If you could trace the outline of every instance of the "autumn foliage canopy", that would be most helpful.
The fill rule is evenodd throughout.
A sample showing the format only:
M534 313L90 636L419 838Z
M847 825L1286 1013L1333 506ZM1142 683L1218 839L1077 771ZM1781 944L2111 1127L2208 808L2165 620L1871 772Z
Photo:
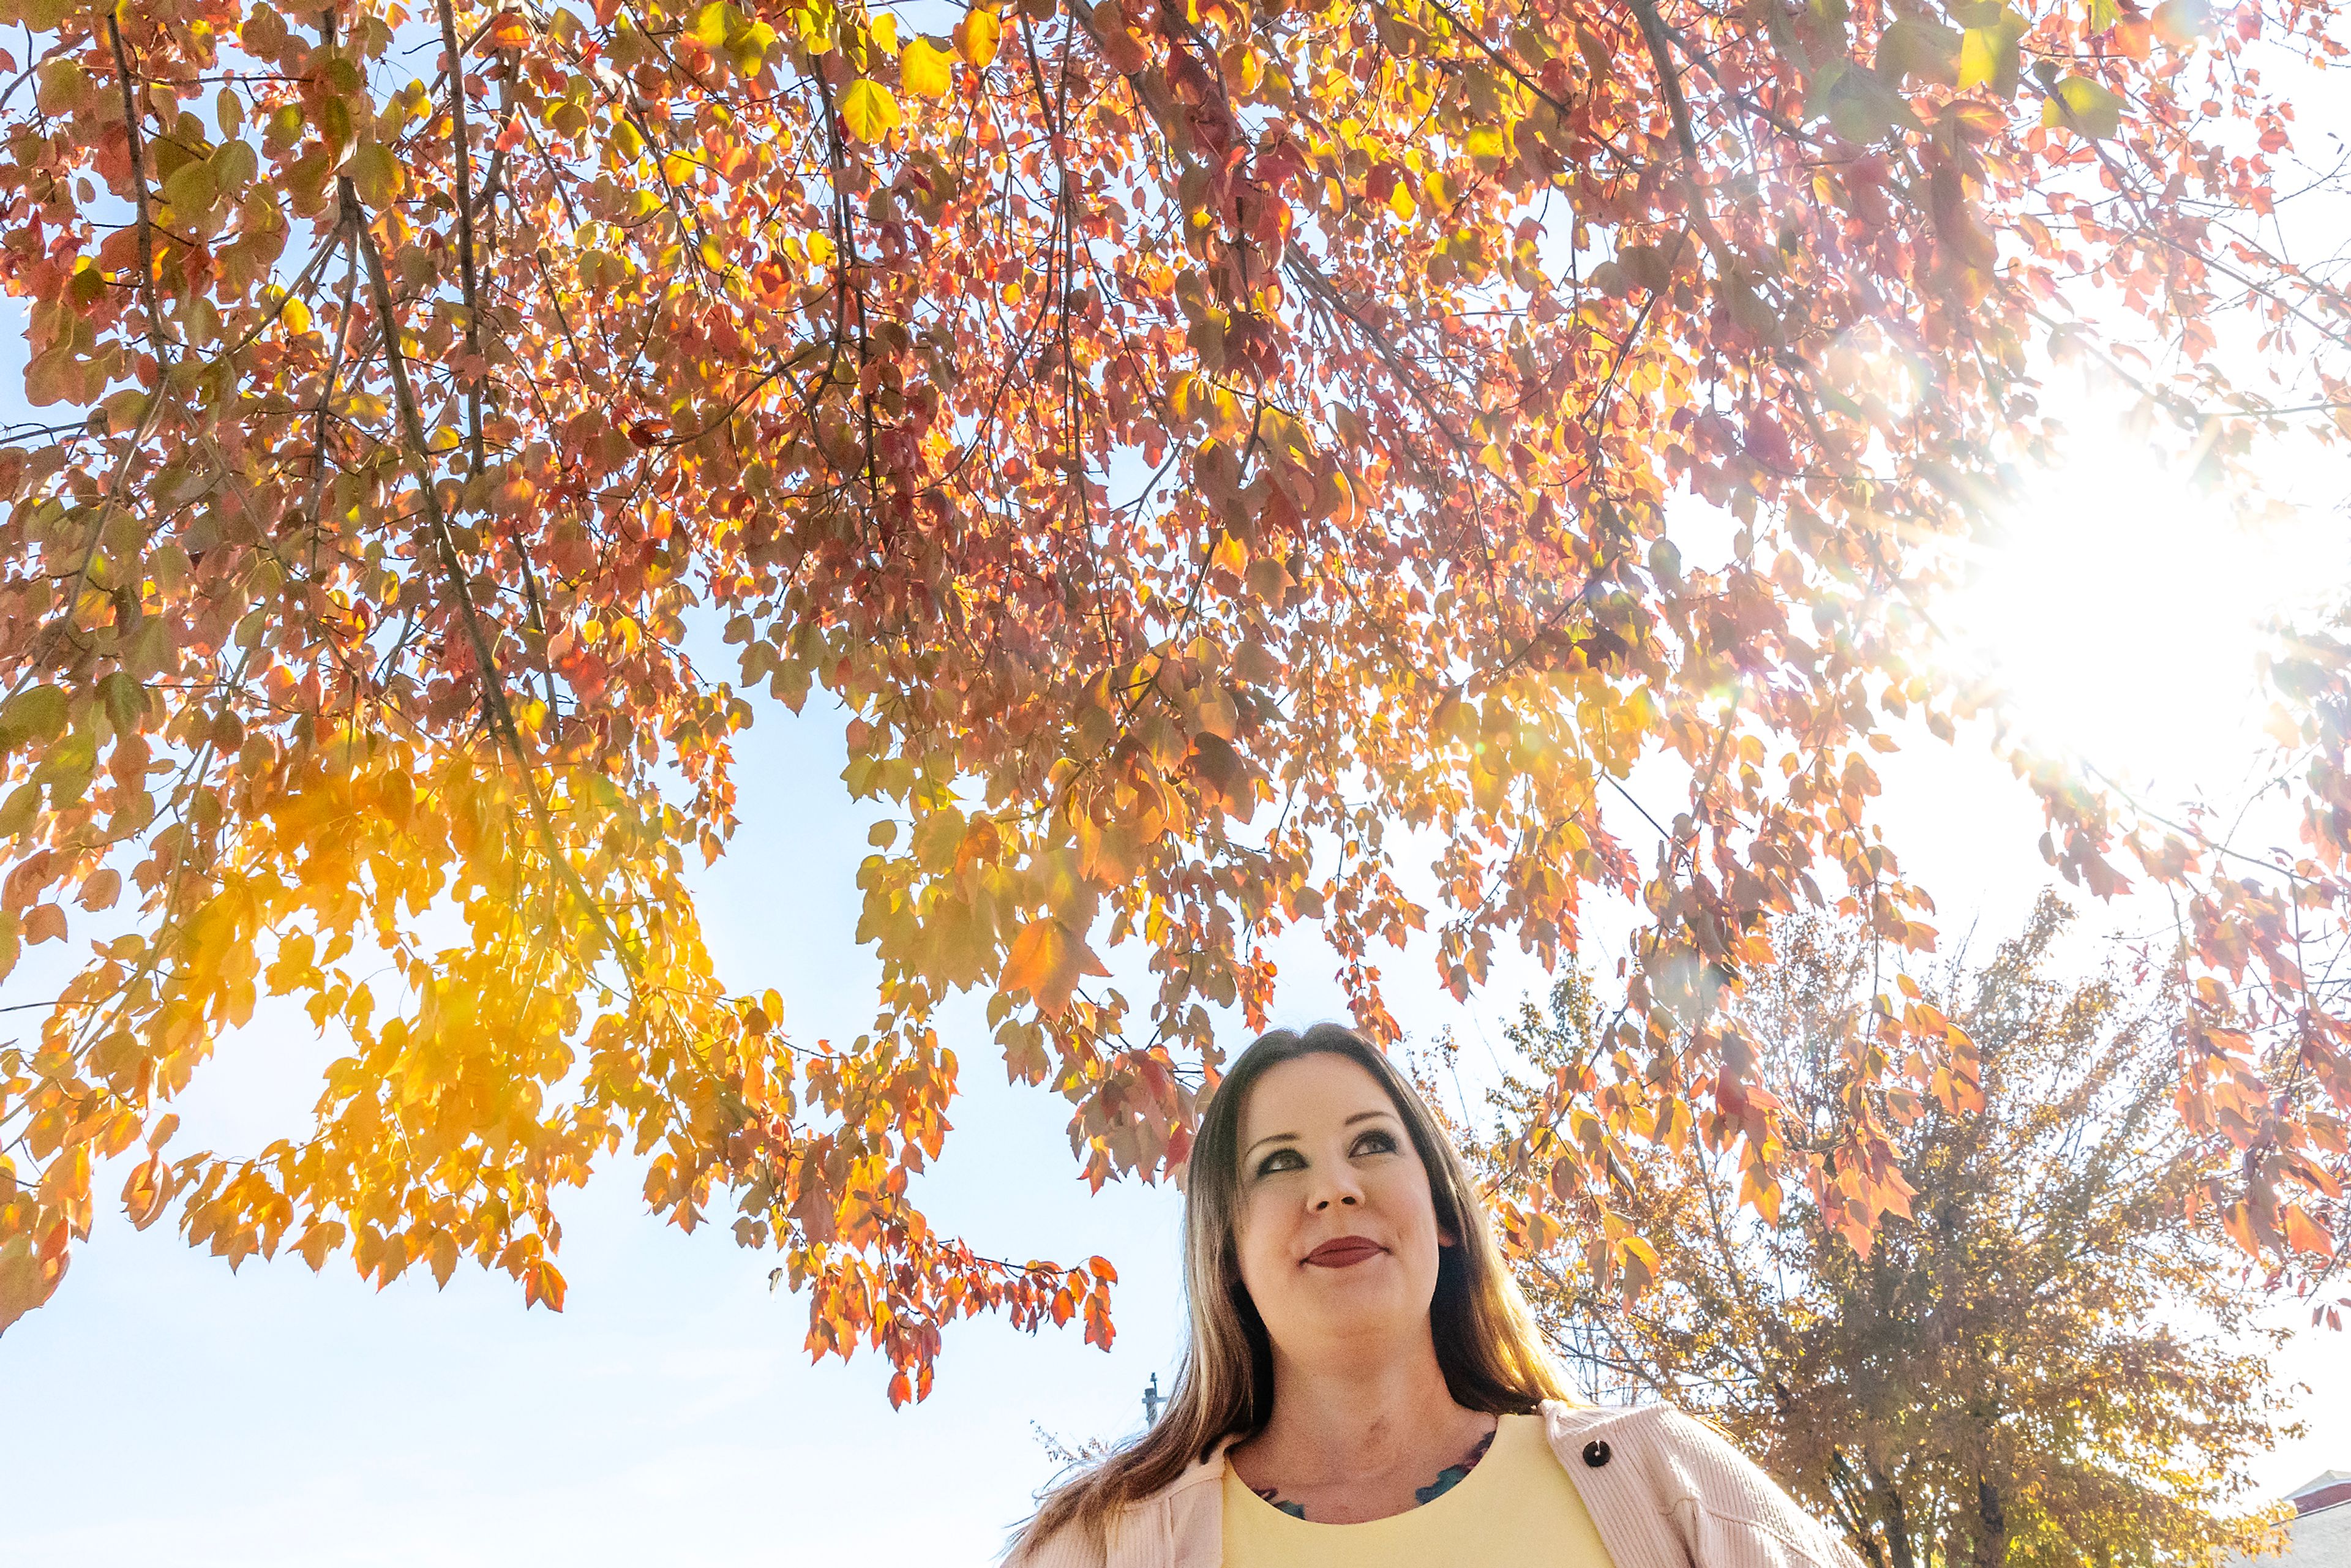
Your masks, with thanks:
M2289 404L2340 402L2345 298L2263 246L2294 118L2262 78L2342 54L2329 0L1027 0L1004 9L751 0L469 3L0 0L0 267L27 323L29 424L0 454L1 967L70 955L0 1058L0 1323L50 1298L101 1199L225 1255L347 1256L373 1281L478 1260L559 1307L555 1197L612 1151L636 1152L653 1209L691 1228L716 1205L808 1294L812 1352L883 1351L900 1398L926 1390L943 1323L987 1309L1110 1337L1109 1263L1013 1264L934 1229L908 1198L974 1049L1063 1096L1091 1177L1169 1172L1220 1056L1211 1009L1268 1016L1274 934L1319 929L1366 1029L1392 1034L1378 963L1415 931L1465 996L1500 942L1563 958L1595 893L1646 910L1607 1048L1543 1104L1601 1106L1498 1201L1515 1245L1549 1246L1624 1138L1701 1139L1740 1153L1751 1202L1802 1182L1857 1239L1906 1198L1887 1129L1974 1092L1967 1040L1924 1001L1891 995L1855 1042L1855 1089L1829 1139L1786 1129L1720 999L1762 961L1768 914L1836 905L1895 945L1930 946L1932 906L1872 825L1875 754L1963 721L1978 699L1939 661L1934 596L2049 426L2036 390L2053 355L2105 357L2159 419L2192 423L2219 481ZM2334 1248L2351 1041L2314 959L2351 905L2351 636L2315 627L2271 662L2277 762L2301 805L2300 845L2260 864L2032 757L2055 865L2098 891L2171 883L2196 1002L2180 1038L2179 1110L2244 1151L2220 1202L2244 1247L2285 1267ZM852 1042L789 1037L777 995L712 966L686 882L751 809L730 747L765 706L820 697L848 711L848 790L876 811L860 933L883 965L875 1028ZM257 1152L175 1146L171 1103L265 997L287 997L339 1043L311 1123ZM1689 492L1735 520L1719 560L1668 538L1667 497ZM1664 757L1687 798L1644 801L1655 835L1620 838L1627 771ZM943 1040L937 1007L979 988L994 1040ZM1130 998L1101 981L1122 944L1156 988Z

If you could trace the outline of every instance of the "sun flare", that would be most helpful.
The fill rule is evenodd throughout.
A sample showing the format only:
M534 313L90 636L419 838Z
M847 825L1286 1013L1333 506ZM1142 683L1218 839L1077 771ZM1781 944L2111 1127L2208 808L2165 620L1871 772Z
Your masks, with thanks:
M2112 778L2183 793L2235 784L2267 705L2260 698L2258 660L2279 620L2305 618L2344 578L2346 543L2339 519L2308 505L2262 523L2241 523L2222 498L2190 483L2194 455L2182 441L2173 451L2117 429L2078 435L2064 465L2038 472L2000 536L1988 542L1945 619L1965 668L2001 694L2001 711L2033 747L2087 763Z

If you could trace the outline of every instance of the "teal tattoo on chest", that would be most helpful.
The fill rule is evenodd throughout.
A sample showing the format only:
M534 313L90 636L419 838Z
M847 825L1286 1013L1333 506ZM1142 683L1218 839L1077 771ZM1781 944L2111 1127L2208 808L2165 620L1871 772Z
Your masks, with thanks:
M1499 1427L1484 1435L1462 1460L1441 1470L1432 1484L1415 1489L1416 1506L1426 1504L1451 1489L1468 1476L1490 1448ZM1255 1494L1284 1513L1302 1521L1308 1518L1303 1503L1280 1498L1278 1487L1251 1488Z

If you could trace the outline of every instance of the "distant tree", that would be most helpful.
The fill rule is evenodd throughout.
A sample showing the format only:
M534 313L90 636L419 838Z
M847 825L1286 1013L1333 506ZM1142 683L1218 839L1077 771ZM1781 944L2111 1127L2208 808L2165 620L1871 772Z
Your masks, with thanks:
M1898 975L1895 989L1949 1013L1980 1048L1980 1094L1886 1107L1910 1212L1851 1235L1824 1154L1829 1129L1855 1112L1856 1056L1869 1051L1878 998L1866 932L1819 918L1787 919L1771 932L1777 960L1755 972L1740 1008L1759 1051L1757 1085L1780 1102L1783 1125L1815 1146L1785 1153L1816 1172L1810 1191L1794 1185L1776 1226L1740 1204L1736 1165L1691 1138L1644 1143L1614 1166L1608 1227L1625 1225L1654 1246L1654 1284L1533 1259L1525 1280L1557 1346L1596 1385L1662 1394L1712 1418L1844 1530L1876 1568L2073 1568L2210 1561L2263 1545L2271 1521L2246 1507L2246 1458L2272 1444L2281 1407L2252 1316L2264 1294L2199 1198L2230 1155L2224 1143L2189 1134L2175 1111L2177 988L2108 972L2079 984L2052 974L2052 949L2071 912L2045 894L2024 930L1979 969L1956 957L1929 983ZM1576 977L1554 988L1547 1013L1530 1001L1511 1038L1535 1067L1589 1083L1599 1027L1592 988ZM1538 1091L1516 1081L1502 1092L1515 1124ZM1592 1204L1593 1258L1622 1252Z

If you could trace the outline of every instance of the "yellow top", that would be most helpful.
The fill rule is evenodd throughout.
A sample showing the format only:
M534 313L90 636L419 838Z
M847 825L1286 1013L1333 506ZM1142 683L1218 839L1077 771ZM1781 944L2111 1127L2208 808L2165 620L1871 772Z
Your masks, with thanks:
M1388 1518L1351 1524L1319 1523L1293 1517L1252 1492L1227 1463L1223 1478L1223 1568L1611 1568L1610 1559L1573 1482L1550 1448L1540 1416L1502 1416L1489 1451L1464 1477L1424 1504Z

